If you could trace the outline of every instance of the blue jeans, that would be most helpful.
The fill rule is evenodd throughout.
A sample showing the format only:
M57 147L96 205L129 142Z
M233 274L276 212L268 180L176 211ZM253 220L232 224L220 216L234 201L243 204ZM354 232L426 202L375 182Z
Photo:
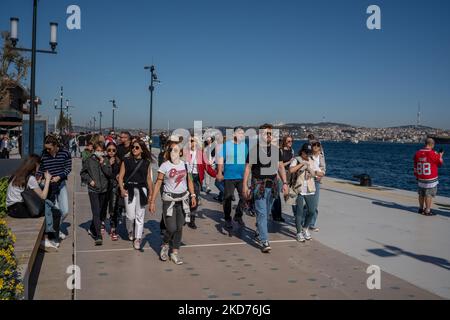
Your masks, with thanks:
M55 232L53 217L53 211L51 210L57 210L59 211L53 203L49 200L45 200L45 221L46 225L45 230L46 233L51 233Z
M67 190L66 181L62 182L60 190L58 196L57 194L56 204L62 215L62 219L63 221L66 217L69 211L68 194Z
M315 195L298 195L296 201L296 205L293 206L293 211L295 219L297 233L303 232L303 228L309 227L311 225L311 221L315 213L316 208L315 205ZM306 202L306 210L304 210L304 205Z
M215 185L218 189L220 193L220 194L218 195L223 197L224 193L224 181L220 181L220 183L216 178L214 185L215 183Z
M255 199L254 202L256 212L257 228L260 240L263 242L268 241L268 217L271 211L273 203L272 188L265 188L264 196L260 199Z
M318 206L319 202L320 190L321 183L317 181L315 181L316 193L315 191L314 200L314 205L316 209L309 225L309 226L313 228L315 227L318 215Z

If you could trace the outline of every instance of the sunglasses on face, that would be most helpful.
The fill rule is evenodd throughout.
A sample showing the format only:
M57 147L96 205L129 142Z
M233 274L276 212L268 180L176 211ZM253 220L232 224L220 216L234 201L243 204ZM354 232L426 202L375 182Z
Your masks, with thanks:
M116 149L107 149L107 152L116 152Z
M141 149L140 146L136 145L137 146L133 146L133 150L140 150Z
M287 140L287 143L292 143L292 140Z

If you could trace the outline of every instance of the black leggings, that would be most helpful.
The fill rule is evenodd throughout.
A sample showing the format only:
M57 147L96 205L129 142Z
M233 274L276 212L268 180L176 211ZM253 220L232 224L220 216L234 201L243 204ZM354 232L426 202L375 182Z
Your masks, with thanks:
M91 232L95 238L101 237L101 233L100 229L102 212L106 212L107 203L106 198L106 193L100 193L88 192L90 201L92 214L93 218L90 227Z
M109 212L110 218L111 228L117 228L118 226L119 210L119 197L120 199L118 188L112 188L110 189L109 189L106 196L107 197L106 201L107 203L108 204L103 207L101 217L101 222L105 222L107 216L107 212Z
M175 249L179 249L181 244L183 226L185 222L185 217L183 209L182 202L176 202L173 208L172 216L167 216L167 210L172 203L169 201L163 201L163 217L166 229L164 234L163 241L165 244L169 244L171 248Z
M234 193L236 188L239 195L239 201L236 210L235 217L242 217L243 213L242 212L242 208L246 200L243 197L243 180L224 180L224 198L223 203L224 217L226 221L231 221L232 199Z

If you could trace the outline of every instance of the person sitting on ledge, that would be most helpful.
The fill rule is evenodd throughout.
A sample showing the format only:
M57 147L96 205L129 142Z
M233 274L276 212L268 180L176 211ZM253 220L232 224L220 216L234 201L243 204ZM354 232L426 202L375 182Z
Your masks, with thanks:
M37 193L42 200L47 199L52 176L47 170L44 174L45 182L42 190L35 176L40 167L40 157L34 153L27 158L10 178L7 190L6 204L8 215L14 218L31 218L21 193L27 188L31 189ZM56 250L59 246L59 229L61 217L61 211L56 208L51 201L47 200L45 203L45 216L46 226L44 239L41 243L41 248L46 251L52 249Z

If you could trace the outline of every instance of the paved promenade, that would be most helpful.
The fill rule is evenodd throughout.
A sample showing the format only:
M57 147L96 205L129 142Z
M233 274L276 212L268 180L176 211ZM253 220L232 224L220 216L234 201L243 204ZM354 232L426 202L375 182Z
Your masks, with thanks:
M86 231L90 223L91 216L87 190L80 185L79 171L82 163L75 159L73 173L69 178L71 206L71 214L66 223L69 235L57 253L41 254L35 277L34 299L254 299L431 299L450 298L450 198L438 198L437 216L427 218L416 213L415 193L385 188L362 188L345 181L326 178L322 189L318 224L321 232L313 234L313 240L304 244L294 241L295 231L291 208L284 206L285 223L270 222L269 228L272 250L271 254L263 254L253 241L254 217L245 216L246 228L235 227L231 235L224 230L221 206L212 199L213 195L203 195L197 231L184 227L182 254L185 264L178 266L170 262L159 262L158 254L161 241L159 230L160 211L155 215L146 214L144 249L140 251L133 250L131 242L127 241L123 223L120 228L122 239L114 243L107 236L102 247L96 247ZM72 262L81 268L81 290L67 290L67 268ZM368 265L377 264L381 269L381 290L369 290L366 285Z

